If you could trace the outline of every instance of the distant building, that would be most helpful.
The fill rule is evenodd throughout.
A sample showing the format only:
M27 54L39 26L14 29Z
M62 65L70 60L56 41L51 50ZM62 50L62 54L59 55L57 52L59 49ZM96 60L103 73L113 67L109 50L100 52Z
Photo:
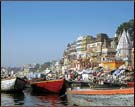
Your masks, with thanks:
M103 48L102 51L102 56L101 54L102 58L101 56L101 62L107 61L111 61L115 59L115 56L116 52L114 48Z
M69 52L69 56L70 60L75 60L76 58L76 42L74 40L74 42L70 44Z
M118 37L111 38L112 41L111 42L111 48L112 48L116 49L118 44Z
M93 36L85 35L87 36L82 36L77 38L76 43L77 59L81 58L85 58L87 55L86 56L87 52L87 44L89 44L93 38L91 37Z
M115 49L113 48L111 48L111 43L113 39L108 37L108 35L103 33L99 33L98 35L97 33L97 36L95 40L96 41L87 45L88 50L87 50L90 56L90 61L97 64L101 63L101 61L106 60L111 57L114 57L115 53Z
M111 38L109 38L107 34L103 33L100 33L95 36L97 37L89 36L91 35L82 36L78 37L77 40L67 45L67 47L65 51L64 52L63 58L64 62L64 67L67 68L71 68L82 69L88 67L90 67L99 66L97 65L101 63L101 61L109 60L107 59L115 57L115 53L116 53L115 49L117 45L117 37Z

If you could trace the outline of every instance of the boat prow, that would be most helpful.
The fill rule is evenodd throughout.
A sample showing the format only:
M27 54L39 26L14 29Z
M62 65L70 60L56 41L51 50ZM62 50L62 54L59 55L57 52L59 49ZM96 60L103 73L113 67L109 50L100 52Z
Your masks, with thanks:
M8 78L4 79L1 80L1 91L6 92L13 92L11 91L19 92L23 91L25 87L26 81L20 78L16 77L12 78Z

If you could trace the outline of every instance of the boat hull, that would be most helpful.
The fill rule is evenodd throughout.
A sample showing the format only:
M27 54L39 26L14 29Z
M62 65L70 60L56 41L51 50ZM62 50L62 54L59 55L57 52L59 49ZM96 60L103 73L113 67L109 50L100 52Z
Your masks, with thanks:
M134 88L126 88L128 89L124 88L126 89L111 89L113 90L110 89L106 90L108 89L102 90L104 89L99 89L93 90L95 89L90 89L86 90L88 89L80 90L68 90L69 95L70 94L74 94L85 95L111 95L124 94L134 94Z
M69 105L86 106L126 106L124 105L129 106L133 106L134 104L134 100L133 102L134 96L134 88L126 88L124 89L78 89L74 90L68 89L67 92L67 97Z
M32 82L30 83L33 90L34 91L42 92L51 93L60 93L62 88L64 84L64 79L60 79L58 80L54 80L46 81Z
M22 91L25 87L26 82L23 80L19 78L10 78L12 79L7 79L1 80L1 91L10 92L15 91L19 92L17 91Z
M114 106L133 106L134 104L134 94L126 94L128 95L123 94L107 95L92 95L84 94L86 95L80 94L67 94L67 97L69 106L83 106L81 107L86 106L96 106L94 107L99 106L107 106L105 107Z

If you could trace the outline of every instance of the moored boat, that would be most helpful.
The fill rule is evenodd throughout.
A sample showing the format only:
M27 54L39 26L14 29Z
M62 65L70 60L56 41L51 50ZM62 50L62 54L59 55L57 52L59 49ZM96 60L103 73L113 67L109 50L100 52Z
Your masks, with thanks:
M122 94L134 94L134 88L125 88L123 89L86 89L72 90L68 90L68 93L71 94L85 95L109 95Z
M134 82L127 82L127 85L130 87L134 87Z
M101 89L85 89L69 90L67 92L67 97L69 105L74 106L74 105L79 106L133 106L134 104L134 88L129 88L127 89L103 89L105 90Z
M34 91L42 92L53 93L60 93L62 88L63 88L64 83L64 79L58 79L54 80L50 80L46 81L47 80L35 81L31 81L30 83L33 90Z
M4 79L1 80L1 91L9 92L13 91L20 92L25 88L26 81L20 78L16 77L12 78L8 78Z

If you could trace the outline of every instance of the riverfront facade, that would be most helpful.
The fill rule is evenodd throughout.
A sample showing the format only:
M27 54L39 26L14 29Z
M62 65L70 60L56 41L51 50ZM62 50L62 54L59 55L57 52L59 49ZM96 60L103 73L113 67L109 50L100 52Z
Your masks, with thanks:
M93 67L91 68L96 67L103 62L107 62L111 61L120 60L125 61L122 59L125 59L127 55L129 57L128 61L130 61L128 64L129 66L133 65L133 60L131 61L131 57L133 57L133 49L131 55L131 50L133 46L131 43L133 42L130 40L130 36L128 32L123 31L122 35L121 35L119 39L116 35L112 38L108 38L110 37L108 35L104 33L100 33L95 36L97 37L89 36L91 35L86 35L78 37L75 41L67 45L67 47L64 52L63 56L64 60L63 61L65 69L67 68L71 68L75 70L80 70L84 69L88 67L88 68ZM124 53L129 53L124 57L123 55L119 55L123 53L121 53L120 52L118 56L118 52L120 51ZM126 52L123 52L124 47L126 47ZM121 39L124 37L125 37L125 39ZM120 45L121 44L123 45Z

